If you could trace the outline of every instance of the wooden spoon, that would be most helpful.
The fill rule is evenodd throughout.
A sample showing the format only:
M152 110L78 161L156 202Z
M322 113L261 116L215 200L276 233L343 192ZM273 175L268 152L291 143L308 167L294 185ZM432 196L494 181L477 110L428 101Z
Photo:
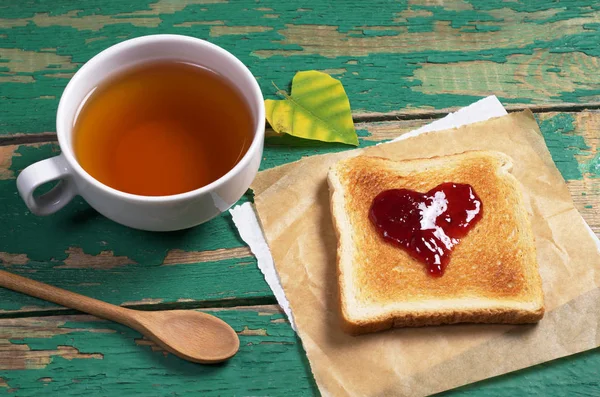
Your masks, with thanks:
M166 350L182 358L193 362L204 363L216 363L224 361L235 355L239 348L239 340L237 334L227 323L216 317L202 312L184 310L162 311L141 311L129 309L107 303L0 270L0 286L87 313L125 325L136 330Z

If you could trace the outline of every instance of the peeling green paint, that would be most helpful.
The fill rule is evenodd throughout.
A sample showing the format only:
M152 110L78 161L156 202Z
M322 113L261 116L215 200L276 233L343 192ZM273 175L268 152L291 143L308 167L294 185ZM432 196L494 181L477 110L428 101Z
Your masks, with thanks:
M262 302L273 301L271 291L257 267L255 258L250 256L245 258L223 260L216 262L190 263L165 266L142 264L133 264L106 270L81 268L67 269L55 269L63 263L59 261L30 261L26 265L10 266L8 271L114 304L133 303L144 304L144 300L150 300L166 304L171 304L181 299L190 299L192 308L195 302L225 301L233 299L246 300L258 299ZM0 311L14 311L29 307L48 309L57 307L56 305L4 289L0 289ZM128 252L135 253L135 249Z
M582 175L585 175L592 178L600 178L600 153L596 153L594 157L587 161L579 162L579 169Z
M582 136L572 134L575 130L575 120L572 114L566 113L562 113L546 120L537 120L549 150L556 165L565 179L568 180L581 179L582 175L579 164L575 156L584 151L589 149Z
M114 303L119 303L155 299L168 304L183 298L196 302L228 299L234 297L244 299L272 299L272 295L252 257L194 265L160 266L168 250L199 251L243 247L243 243L234 230L230 216L225 214L199 227L182 232L157 234L137 231L116 224L96 213L82 199L77 199L61 211L48 217L36 217L30 214L15 191L14 179L0 180L0 203L4 205L3 222L11 226L0 230L0 252L26 255L28 262L24 265L12 265L9 270ZM554 160L566 180L580 179L584 175L598 176L598 155L587 162L578 163L576 156L590 153L583 137L575 134L575 120L573 114L562 113L538 121ZM297 139L286 136L267 138L261 169L266 169L311 155L347 150L343 145L327 144ZM84 254L97 255L103 251L112 251L114 256L122 256L136 263L107 269L54 269L64 264L70 247L78 247ZM36 147L24 145L16 149L10 170L14 176L29 164L60 153L56 144L44 144ZM26 306L49 307L53 305L0 289L0 310L18 310ZM378 143L364 138L369 136L367 129L359 129L361 147ZM240 202L253 201L250 192ZM143 284L142 279L155 280L150 285ZM250 260L251 266L241 265ZM206 283L209 278L215 282Z
M398 31L394 30L381 30L367 29L363 29L360 33L350 34L349 33L349 37L363 37L368 36L366 37L372 36L370 37L387 36L396 36L400 34Z
M114 0L104 0L101 7L82 8L76 4L54 4L45 0L3 10L0 19L0 48L20 49L41 54L49 48L56 49L56 56L69 57L71 66L49 65L17 77L4 69L0 74L0 99L4 108L0 123L0 134L54 131L55 114L59 99L70 74L102 49L125 39L153 33L179 33L210 40L232 52L248 65L257 77L266 97L276 97L270 81L284 87L298 70L304 70L318 65L319 69L347 69L344 85L355 110L384 111L426 107L443 108L465 105L493 91L493 76L489 77L484 67L469 77L483 88L472 93L466 92L425 94L418 89L421 84L431 84L445 69L415 79L415 73L429 64L451 65L457 62L507 62L508 57L518 54L532 55L536 50L545 53L584 53L599 60L600 12L588 2L569 0L558 5L553 3L528 5L515 2L451 2L446 5L418 5L388 0L379 0L370 4L371 11L349 5L340 13L340 7L314 3L299 12L297 6L274 0L262 0L258 10L253 0L199 4L192 0L188 4L166 0L157 1L135 0L124 5ZM364 47L379 52L357 56L352 49L332 57L307 53L299 43L285 41L284 31L290 26L324 24L335 27L335 31L352 38L394 40L407 34L434 33L433 39L423 43L446 43L437 50L423 51L417 42L409 53L400 46L381 44L384 50L371 46ZM544 99L515 94L520 74L503 75L507 96L501 98L505 103L578 102L600 95L600 85L593 81L583 81L573 90L562 90L558 85L556 95ZM242 41L237 35L210 36L211 27L235 28L248 25L250 21L261 21L262 26L272 30L245 33ZM581 25L573 24L573 33L547 37L541 34L532 35L540 25L548 25L549 32L561 32L551 24L579 17ZM68 26L68 19L96 18L97 31ZM453 49L463 35L472 36L473 48ZM544 80L533 67L531 83L543 90ZM515 24L519 25L518 37L492 35L501 35ZM262 17L267 8L280 17L266 20ZM36 24L36 15L48 15L42 27ZM509 45L523 36L532 41ZM61 18L61 25L51 25L52 18ZM264 51L275 51L283 55L264 55ZM154 18L144 27L143 18ZM449 29L456 38L450 38L444 29ZM357 61L356 65L346 64L349 60ZM234 11L242 8L246 9L243 14ZM110 17L110 23L102 21Z
M140 334L121 325L100 321L87 323L72 320L59 328L74 328L72 332L45 338L12 339L12 343L25 344L31 349L40 351L55 350L60 346L74 347L81 353L102 353L102 359L81 359L69 360L57 355L52 356L49 364L39 370L0 370L0 375L18 396L60 395L67 396L91 395L132 396L166 395L173 396L198 395L209 396L232 395L287 395L310 396L318 394L302 349L294 332L287 322L274 321L282 318L281 314L261 315L254 311L214 311L213 313L227 322L239 333L245 328L266 330L266 335L240 335L240 352L224 365L200 365L187 362L169 354L165 355L162 351L152 351L151 347L138 345L135 341L141 338ZM0 388L0 396L11 396L7 389ZM37 382L41 378L52 378L51 383ZM96 329L112 330L116 332L92 332Z
M152 265L160 264L168 249L176 246L182 250L195 251L239 247L244 244L231 230L228 235L222 235L231 227L231 218L227 215L219 216L212 222L202 226L183 231L171 233L152 233L139 231L121 226L103 217L92 209L81 199L77 198L64 209L48 217L36 217L31 215L16 192L14 180L0 181L0 195L6 214L17 215L29 221L15 224L19 231L7 229L0 230L0 251L5 251L9 247L18 252L27 250L30 242L20 237L25 234L29 236L29 240L45 240L47 246L42 250L30 253L29 257L34 261L54 259L61 262L66 256L66 240L71 245L81 247L87 254L98 254L109 245L116 255L126 255L139 264ZM28 165L59 153L58 144L47 144L39 147L21 146L17 149L13 158L11 169L15 175ZM136 247L135 253L131 249L132 245Z
M439 21L447 21L451 22L451 27L458 29L479 22L502 22L502 19L494 16L484 11L483 12L476 9L470 10L459 10L461 11L445 9L443 5L437 6L413 5L410 9L431 11L431 16L423 16L416 18L407 18L407 22L410 24L426 26L427 27L417 31L434 31L434 24Z
M148 233L121 226L99 215L78 197L64 209L47 217L32 216L16 192L14 179L0 180L0 199L3 223L12 226L0 229L0 251L12 254L27 253L28 263L9 267L10 271L116 304L147 299L157 299L164 303L171 303L183 298L197 301L213 301L233 298L246 299L272 298L272 294L256 265L255 257L204 263L199 265L187 264L172 266L160 266L169 250L202 251L245 246L234 229L230 215L226 213L203 225L185 231L169 233ZM287 137L268 138L262 170L310 155L345 150L346 146L321 144ZM84 254L95 255L108 250L135 263L108 269L76 268L55 270L63 264L71 247L80 248ZM56 143L34 146L22 145L15 150L10 169L14 176L27 166L42 159L58 155L60 151ZM55 305L0 288L0 310L10 311L28 307L51 308ZM250 193L241 199L240 203L253 200ZM361 139L361 147L377 143ZM365 130L358 130L358 136L365 137L370 134ZM250 262L252 266L242 266L241 262ZM143 280L154 280L144 284Z
M117 224L100 215L81 199L77 198L65 208L55 214L45 217L34 216L28 210L17 193L14 179L0 180L1 223L9 226L0 228L0 252L13 253L26 253L30 261L25 265L10 266L10 270L52 284L114 303L141 300L145 298L161 299L165 302L173 302L180 298L190 298L196 301L228 299L234 297L248 298L272 296L252 257L207 263L196 266L189 264L165 267L160 266L169 250L199 251L241 247L245 245L234 230L230 214L226 213L203 225L184 231L168 233L152 233L135 230ZM113 251L115 256L124 256L136 263L106 270L84 269L54 269L63 264L68 255L67 250L71 247L79 247L85 254L96 255L105 250ZM11 169L15 176L30 163L59 154L57 144L45 144L38 147L20 146L13 157ZM8 291L0 288L0 310L16 310L27 306L50 307L54 305ZM242 261L251 262L254 266L237 266ZM79 286L82 280L98 285ZM230 283L231 278L243 280L243 283ZM153 280L149 284L143 280Z
M488 25L476 24L475 27L475 31L478 32L494 32L499 31L501 30L501 26Z
M101 358L68 360L55 354L44 368L33 370L1 370L0 376L9 387L0 388L0 396L20 396L59 395L63 396L102 395L152 396L157 395L182 396L192 395L215 396L220 395L317 396L318 392L300 342L282 314L262 313L258 310L230 310L211 312L229 323L240 335L240 352L224 365L204 366L187 362L139 342L141 335L121 325L97 320L87 321L81 316L71 317L61 325L41 324L47 337L21 337L18 329L9 332L8 337L14 344L26 345L43 356L44 351L56 351L61 346L73 348L83 354L103 353ZM526 394L553 395L594 395L600 386L596 373L600 363L600 348L546 363L528 369L489 379L441 394L445 396L477 396L500 397ZM251 335L243 335L243 329L264 330ZM52 382L38 382L42 378L50 378Z
M271 80L283 88L297 71L314 68L339 71L355 111L387 112L391 110L463 106L502 88L501 101L506 104L585 102L600 99L600 85L594 77L600 61L600 5L589 1L570 0L561 2L449 1L437 5L413 4L409 1L381 0L341 7L324 2L312 2L302 6L274 0L244 0L227 2L188 0L137 0L129 1L105 0L83 7L77 2L39 0L0 8L0 49L23 50L31 53L30 70L13 62L25 59L15 52L0 58L0 134L47 132L54 130L56 106L69 77L92 56L107 47L128 38L157 33L177 33L207 39L231 51L251 68L268 99L276 97ZM30 215L15 191L14 179L0 180L0 203L4 227L0 229L0 252L25 255L28 263L11 265L9 270L114 303L153 301L171 305L182 300L191 305L231 299L231 304L254 300L274 300L252 257L200 263L159 266L169 249L195 251L243 247L228 214L187 232L156 234L129 230L99 216L78 198L61 212L46 218ZM0 396L61 394L132 395L317 395L300 343L281 315L258 315L250 309L218 313L236 329L265 330L266 336L242 336L242 349L233 361L223 366L200 367L135 344L138 334L115 324L72 321L62 326L79 330L46 338L11 338L11 342L39 350L57 350L58 346L71 346L83 353L103 353L102 360L68 360L57 355L41 370L0 371ZM570 394L575 384L578 394L593 395L600 387L596 374L600 361L600 349L459 389L444 395L473 395L506 396L524 392L544 394ZM572 114L561 114L538 121L555 162L565 179L597 178L600 174L600 158L577 132ZM348 149L342 146L314 144L274 136L268 139L261 170L307 156ZM328 35L342 34L336 51L311 53L297 40L286 40L287 28L302 25L315 29L333 27ZM55 269L64 263L72 246L91 256L109 250L136 263L108 269ZM59 153L56 144L35 147L21 146L12 159L11 171L16 174L28 164ZM17 310L27 306L52 307L46 303L0 289L0 310ZM442 91L437 80L455 70L474 84ZM345 50L344 44L351 39L383 40L377 49L364 43ZM211 36L211 28L222 26L216 31L235 32L248 25L258 26L240 35ZM412 35L434 38L402 46L399 40ZM573 20L568 34L552 24ZM455 48L464 38L473 48ZM115 333L93 333L99 326ZM361 139L361 147L377 143ZM265 12L278 18L263 19ZM240 202L253 200L249 193ZM434 49L421 48L434 42ZM563 60L552 54L565 54Z

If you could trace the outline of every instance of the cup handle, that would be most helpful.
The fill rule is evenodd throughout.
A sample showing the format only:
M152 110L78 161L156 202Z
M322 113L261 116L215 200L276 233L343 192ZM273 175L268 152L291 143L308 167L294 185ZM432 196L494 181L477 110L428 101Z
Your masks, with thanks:
M66 205L77 193L76 189L71 178L71 170L62 154L61 155L40 161L29 166L22 171L17 178L17 188L20 195L31 212L37 215L48 215L57 211ZM34 197L34 192L40 185L55 180L59 180L59 183L48 192L38 197Z

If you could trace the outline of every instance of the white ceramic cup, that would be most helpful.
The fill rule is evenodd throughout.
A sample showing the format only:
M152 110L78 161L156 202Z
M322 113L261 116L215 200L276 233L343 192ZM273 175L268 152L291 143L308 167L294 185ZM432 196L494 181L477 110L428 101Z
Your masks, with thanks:
M134 228L152 231L169 231L189 228L205 222L230 208L245 192L257 174L263 151L265 111L263 97L255 78L242 62L225 50L211 43L191 37L176 35L152 35L128 40L108 48L87 62L70 80L60 100L57 115L57 135L62 153L58 156L37 162L23 170L17 178L18 191L30 210L37 215L46 215L56 212L64 206L76 195L80 195L98 212L118 223ZM158 60L175 60L201 65L219 73L235 85L243 95L253 114L254 132L253 140L246 154L230 171L217 180L196 190L169 196L141 196L118 191L96 180L80 166L73 152L73 127L77 114L85 100L94 88L114 75L135 65ZM51 191L40 196L34 196L34 190L44 183L56 180L60 181Z

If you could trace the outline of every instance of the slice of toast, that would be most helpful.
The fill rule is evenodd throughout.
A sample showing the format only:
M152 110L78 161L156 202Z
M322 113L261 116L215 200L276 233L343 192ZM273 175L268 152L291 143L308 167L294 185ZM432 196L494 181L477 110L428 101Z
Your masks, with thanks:
M343 326L348 332L356 334L398 327L446 324L463 322L486 323L532 323L541 319L544 312L542 287L537 265L534 241L529 218L518 183L511 173L512 159L505 154L488 151L474 151L450 156L396 162L376 157L358 156L340 161L329 170L328 179L331 195L331 209L338 240L337 261ZM404 249L384 240L369 219L369 210L374 198L385 189L409 189L424 193L445 182L470 184L482 202L483 215L470 231L454 248L444 275L438 278L429 275L424 264L413 257Z

